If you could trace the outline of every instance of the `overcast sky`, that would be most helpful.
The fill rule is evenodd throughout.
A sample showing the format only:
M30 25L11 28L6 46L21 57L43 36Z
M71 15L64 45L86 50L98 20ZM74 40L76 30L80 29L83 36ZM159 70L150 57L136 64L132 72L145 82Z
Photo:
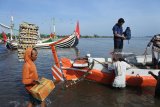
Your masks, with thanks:
M26 22L33 23L39 26L40 33L48 33L53 32L53 24L52 20L54 17L56 28L56 33L60 35L65 35L70 34L74 31L76 24L77 20L79 20L81 35L94 35L94 34L112 36L112 27L117 21L121 17L125 19L125 23L123 27L124 31L127 26L131 27L132 36L151 36L160 33L160 0L0 0L0 23L8 25L10 24L10 17L13 16L14 20L15 28L19 30L19 24L25 21ZM1 26L0 29L5 30Z

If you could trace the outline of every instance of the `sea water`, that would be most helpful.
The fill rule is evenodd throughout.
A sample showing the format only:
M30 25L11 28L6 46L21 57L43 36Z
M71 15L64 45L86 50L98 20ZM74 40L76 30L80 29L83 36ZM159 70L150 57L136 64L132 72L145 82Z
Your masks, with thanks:
M65 83L63 82L56 84L56 87L48 97L46 100L47 107L160 107L160 101L154 98L154 91L155 87L127 87L121 90L114 89L110 86L89 81L84 80L78 83L67 88L65 87ZM22 79L22 68L23 62L18 62L17 51L12 51L5 49L5 45L1 44L0 47L0 107L26 107L28 99L24 86L21 81ZM110 54L113 50L113 38L86 38L88 39L81 38L77 47L78 48L61 49L57 49L58 57L67 57L73 59L77 57L82 57L89 53L93 57L102 57L107 58L112 56ZM45 77L52 80L51 67L54 63L52 54L51 49L38 49L38 57L35 63L37 67L38 73L40 77ZM124 52L131 52L137 55L141 55L143 54L148 43L151 38L145 38L132 38L129 42L127 41L124 42ZM149 49L148 51L149 55L151 53Z

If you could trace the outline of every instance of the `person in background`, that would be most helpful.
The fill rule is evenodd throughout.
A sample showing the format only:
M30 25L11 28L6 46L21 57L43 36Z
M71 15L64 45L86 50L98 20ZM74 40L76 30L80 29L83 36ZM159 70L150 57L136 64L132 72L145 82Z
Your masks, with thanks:
M38 53L36 49L34 48L27 48L25 52L24 59L25 62L23 66L22 73L22 83L24 84L29 96L30 100L28 104L28 107L31 107L35 105L39 104L42 106L40 107L45 107L45 103L44 101L42 102L36 99L31 95L30 90L35 84L38 84L38 75L37 71L36 66L34 63L34 62L37 58Z
M158 65L158 64L160 60L160 34L156 34L158 35L154 35L154 37L152 37L152 38L148 44L147 47L148 47L152 46L150 45L153 44L152 47L152 63L154 64L155 68L156 69L160 68Z
M154 73L153 75L153 72L149 71L148 73L152 75L157 81L156 87L155 90L155 98L160 98L160 72L159 70L158 75L157 77Z
M123 18L119 18L121 19L118 19L118 23L115 24L112 29L113 30L114 40L114 52L122 52L123 48L123 41L125 38L124 34L123 33L123 27L122 26L125 22Z
M119 58L115 55L112 56L113 61L112 68L114 70L115 76L114 80L112 84L113 87L120 88L125 88L126 86L126 71L128 67L129 69L131 67L128 63L127 64L123 58Z

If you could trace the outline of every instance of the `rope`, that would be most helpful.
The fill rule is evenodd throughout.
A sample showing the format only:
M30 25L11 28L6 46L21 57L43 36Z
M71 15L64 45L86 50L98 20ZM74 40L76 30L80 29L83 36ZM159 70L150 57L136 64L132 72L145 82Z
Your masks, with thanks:
M109 67L105 64L100 62L100 61L93 59L95 61L101 64L103 64L101 65L107 68Z
M144 66L146 64L147 56L146 57L147 53L147 49L146 47L144 54L143 53L144 57L144 64L143 62Z
M85 77L86 77L90 74L92 73L90 72L93 68L94 64L94 60L91 64L89 64L88 68L90 69L86 70L88 71L84 73L81 77L76 80L72 80L68 85L65 86L68 87L78 83L79 82L85 79Z

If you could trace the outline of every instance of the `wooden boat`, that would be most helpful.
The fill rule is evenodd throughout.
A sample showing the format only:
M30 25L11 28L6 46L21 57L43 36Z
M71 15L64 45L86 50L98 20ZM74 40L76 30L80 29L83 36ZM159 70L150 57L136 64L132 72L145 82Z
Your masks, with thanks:
M76 80L80 78L85 76L87 73L87 76L85 77L87 80L91 80L99 83L108 84L112 84L113 81L115 76L113 70L111 72L109 69L110 63L105 61L105 58L81 58L77 60L71 61L70 59L66 58L61 58L60 63L61 61L61 67L60 65L54 45L54 44L51 45L55 64L56 65L52 66L52 70L53 78L57 80L58 81L71 80ZM155 86L156 84L156 80L147 72L151 71L155 74L157 75L159 71L160 70L150 69L142 69L134 66L134 67L131 68L127 70L126 75L126 84L129 86L138 86L142 87L151 86Z
M76 47L78 45L80 37L79 22L77 22L76 28L74 32L72 32L74 33L70 35L63 38L56 39L50 38L43 40L38 40L35 46L37 48L50 48L50 46L48 45L55 43L56 43L58 44L55 46L59 48L67 48ZM18 41L8 41L6 45L7 48L10 49L17 49L18 43ZM61 42L57 43L58 42L57 41L61 40L62 40Z
M18 44L16 43L18 42L16 38L16 35L14 40L13 38L13 31L19 31L16 29L14 29L13 18L13 16L11 16L11 22L10 26L8 26L2 23L0 23L0 26L3 28L10 30L10 38L6 38L5 42L6 44L7 49L17 49Z
M43 40L38 40L36 45L37 45L38 48L41 47L47 47L50 42L52 42L54 41L52 39L53 38L48 38ZM17 50L18 44L18 40L10 40L6 42L6 45L7 49ZM51 39L52 41L49 41ZM47 42L48 40L49 42ZM43 43L44 43L44 44L43 45ZM47 46L45 46L45 45L46 45Z
M1 27L6 29L10 30L10 38L7 38L6 34L3 33L2 35L6 36L4 39L5 44L6 42L6 47L9 48L12 46L10 45L13 44L13 49L16 44L17 46L17 41L15 40L13 40L13 31L17 31L17 29L14 29L13 18L13 16L11 16L11 25L9 26L6 25L1 23L0 24ZM9 42L10 44L8 44ZM16 37L15 36L15 38L16 38Z
M62 64L62 71L64 75L64 77L68 80L74 80L79 78L85 74L86 73L81 70L86 70L86 72L90 72L92 74L90 74L85 78L87 79L102 83L107 84L111 84L113 82L114 78L114 72L109 71L107 67L101 64L101 63L105 63L103 62L98 61L94 61L94 65L92 69L90 70L87 66L83 68L78 68L73 66L73 64L71 60L66 58L62 58L61 60ZM126 75L126 81L127 85L132 86L155 86L156 84L156 80L149 74L147 73L150 71L154 72L157 75L159 71L160 70L150 69L144 69L134 68L134 67L132 68L127 70Z
M79 41L79 38L78 40L77 35L73 34L72 35L64 37L64 38L57 39L49 42L47 42L49 39L45 41L38 40L37 44L34 46L37 48L50 48L49 45L56 42L61 39L63 39L63 41L62 41L56 45L56 47L61 48L67 48L76 47L78 45ZM6 45L7 48L10 49L16 50L18 45L18 42L14 40L10 41L8 41Z
M62 41L56 45L56 47L61 48L69 48L74 47L78 45L79 39L78 39L76 34L72 34L72 35L64 37L65 38L60 38L64 40ZM49 42L47 42L43 41L45 42L39 41L38 42L35 46L37 48L49 48L49 45L58 41L59 40L61 39L59 39Z
M17 49L18 43L18 41L14 40L8 40L6 43L6 48L9 49L13 50Z

